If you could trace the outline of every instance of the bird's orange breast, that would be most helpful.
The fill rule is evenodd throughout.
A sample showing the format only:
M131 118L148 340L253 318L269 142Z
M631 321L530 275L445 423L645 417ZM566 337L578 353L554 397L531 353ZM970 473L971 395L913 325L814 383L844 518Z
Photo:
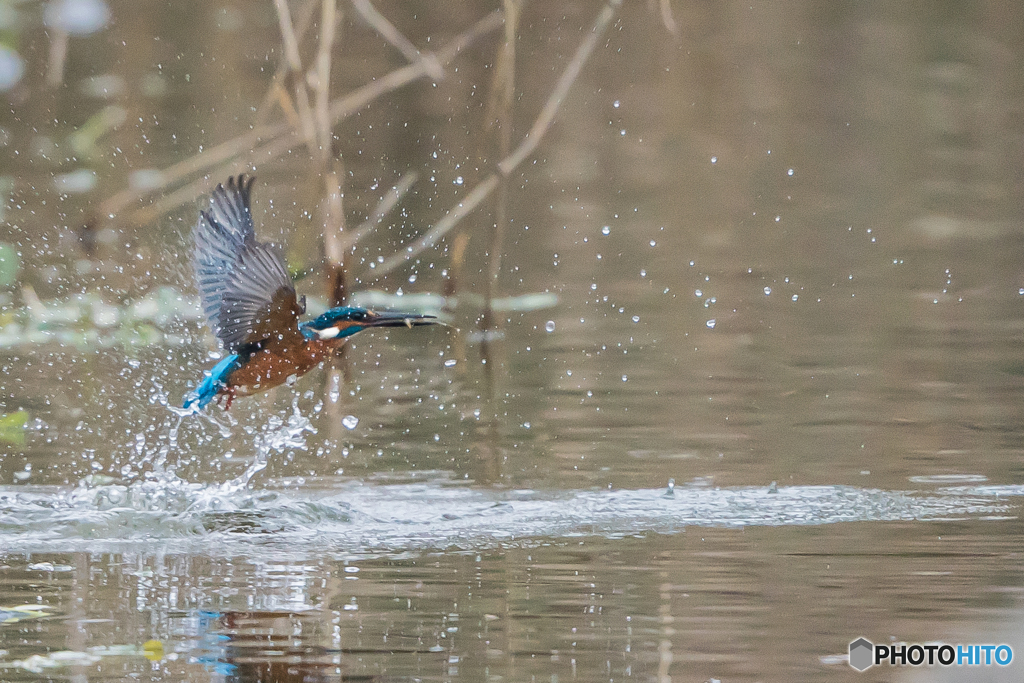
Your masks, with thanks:
M228 388L241 395L257 393L282 384L291 376L301 376L315 367L339 345L319 340L306 340L304 344L285 349L263 349L251 355L247 361L228 377Z

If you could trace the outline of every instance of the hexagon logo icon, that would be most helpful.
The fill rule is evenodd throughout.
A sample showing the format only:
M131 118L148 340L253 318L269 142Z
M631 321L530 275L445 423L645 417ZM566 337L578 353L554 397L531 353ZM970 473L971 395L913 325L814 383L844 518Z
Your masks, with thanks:
M849 665L859 671L864 671L873 665L873 644L865 638L861 637L849 644Z

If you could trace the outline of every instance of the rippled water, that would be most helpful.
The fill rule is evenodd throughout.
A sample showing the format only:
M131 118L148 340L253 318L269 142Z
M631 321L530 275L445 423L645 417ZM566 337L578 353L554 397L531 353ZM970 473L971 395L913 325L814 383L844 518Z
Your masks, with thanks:
M500 491L468 488L435 473L425 473L424 482L386 485L318 478L316 491L272 486L253 491L234 485L189 484L170 476L127 486L109 485L62 490L49 487L17 487L0 491L0 541L8 550L128 551L158 543L168 550L221 553L250 551L253 542L269 552L323 554L329 557L402 555L408 552L476 551L505 547L526 547L592 536L611 538L652 533L680 533L688 527L731 527L829 524L860 521L1012 519L1020 486L944 488L932 493L867 490L838 486L743 488L720 489L698 486L675 489L540 492L531 490Z

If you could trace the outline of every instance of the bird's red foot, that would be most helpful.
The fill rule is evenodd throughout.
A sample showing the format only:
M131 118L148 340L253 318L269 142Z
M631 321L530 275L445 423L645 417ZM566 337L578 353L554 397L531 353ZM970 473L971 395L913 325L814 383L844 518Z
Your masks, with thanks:
M234 387L228 386L219 393L216 398L217 403L219 404L224 396L227 396L224 406L225 411L229 410L236 395Z

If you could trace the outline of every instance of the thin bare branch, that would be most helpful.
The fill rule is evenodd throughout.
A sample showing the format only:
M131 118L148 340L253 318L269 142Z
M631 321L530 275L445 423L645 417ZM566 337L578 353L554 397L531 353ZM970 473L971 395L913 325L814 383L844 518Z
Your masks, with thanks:
M69 39L68 31L57 27L49 28L50 41L46 79L47 86L51 88L59 87L63 83Z
M292 124L285 122L254 128L248 132L215 145L197 155L181 161L161 171L160 182L144 189L127 188L100 203L98 211L102 219L110 218L123 212L127 206L144 198L166 192L167 188L194 174L205 172L217 177L225 176L238 166L260 163L280 157L301 141ZM407 85L427 74L422 64L418 62L392 72L335 100L331 105L331 123L336 125L382 95ZM495 10L485 16L438 51L437 58L444 66L481 37L499 28L503 22L501 10ZM190 194L175 192L174 196L180 198L175 202L166 201L171 197L166 195L159 203L162 208L159 213L155 211L156 205L141 208L129 216L134 223L143 223L195 199L203 192L199 189Z
M121 213L128 205L145 197L162 192L191 175L206 171L217 177L226 176L236 165L250 165L276 158L301 142L293 127L286 122L259 127L164 169L161 173L160 182L144 190L126 189L108 198L100 204L99 213L105 219ZM334 101L330 108L331 122L335 125L383 94L399 88L427 74L422 64L415 63L398 69ZM503 21L501 11L495 10L456 37L437 53L438 62L446 65L476 40L500 27ZM189 194L175 192L181 199L174 203L161 200L162 211L158 215L191 201L200 194L202 190ZM153 207L144 207L130 217L137 223L150 221L153 214ZM233 161L240 156L243 161ZM262 140L265 144L257 147Z
M335 123L348 116L383 94L405 85L427 74L426 67L419 61L396 70L375 81L353 91L332 104L331 111ZM436 54L438 60L443 66L451 61L463 50L481 36L495 30L503 24L503 17L500 10L496 10L479 21L472 27L458 36Z
M275 0L275 8L278 15L285 51L286 60L291 72L294 87L296 104L302 126L303 136L310 148L311 153L315 153L314 147L315 141L315 125L309 99L308 91L302 77L302 67L298 44L298 38L295 32L286 0Z
M507 158L511 149L512 117L515 83L516 49L522 0L503 0L503 8L505 15L505 39L497 54L488 108L489 121L496 130L498 153L498 158ZM495 197L490 225L490 237L488 249L489 267L485 287L485 307L480 323L482 329L496 329L497 325L491 304L496 294L502 259L502 247L508 219L508 176L502 176ZM485 354L489 347L485 338L483 349Z
M338 20L335 0L323 0L322 4L321 27L321 33L317 60L316 79L316 116L318 140L320 148L320 157L324 163L330 158L332 145L332 127L330 117L330 83L331 57Z
M302 70L298 44L298 39L293 26L289 9L286 0L275 0L274 4L278 17L283 43L287 66L294 72L298 72Z
M421 53L388 19L378 12L369 0L351 0L353 6L363 19L393 46L401 52L410 63L422 62L426 74L436 81L442 80L444 76L444 70L437 58L432 53Z
M673 16L670 0L660 0L660 10L663 23L667 30L674 35L678 35L678 28Z
M255 120L255 127L260 127L266 124L267 117L272 109L271 105L276 102L280 102L283 109L291 108L294 115L294 107L286 95L283 99L288 100L286 104L282 101L282 94L287 92L282 82L291 70L287 59L279 63L263 100L258 108ZM296 42L300 41L311 23L316 0L306 0L299 13L295 33ZM284 115L289 116L286 110Z
M367 219L354 229L349 231L342 235L339 244L342 251L346 252L355 247L359 241L376 228L411 188L418 178L418 173L411 172L401 178L397 184L388 192L384 196Z
M533 153L550 126L554 117L590 55L615 15L622 0L609 0L598 17L590 33L579 47L575 55L559 79L547 101L524 140L511 156L499 163L498 168L500 173L507 176L527 157Z
M470 213L497 187L500 177L498 173L492 173L474 188L466 198L460 202L437 223L435 227L405 250L388 258L373 271L373 275L378 278L390 272L400 265L413 258L435 244L440 238L448 232L463 218Z
M340 160L335 159L329 162L329 167L323 174L326 193L322 206L322 211L324 222L324 247L327 267L326 288L329 303L332 307L342 305L347 297L346 274L344 266L344 251L339 247L340 238L344 231L343 185L344 167Z
M614 17L622 0L608 0L595 22L591 31L578 48L576 53L558 80L552 92L530 130L515 151L497 164L498 171L490 175L475 187L466 198L447 214L428 232L404 250L388 258L373 271L376 278L381 277L434 245L466 215L479 205L497 186L500 177L510 175L520 163L535 151L583 66Z
M324 180L326 194L322 205L324 249L328 267L327 292L331 306L341 305L347 296L344 263L344 251L339 245L340 237L345 232L344 197L344 166L341 158L333 156L333 128L329 111L331 55L337 30L337 11L336 0L322 0L321 33L318 53L316 77L316 109L318 129L320 170Z

